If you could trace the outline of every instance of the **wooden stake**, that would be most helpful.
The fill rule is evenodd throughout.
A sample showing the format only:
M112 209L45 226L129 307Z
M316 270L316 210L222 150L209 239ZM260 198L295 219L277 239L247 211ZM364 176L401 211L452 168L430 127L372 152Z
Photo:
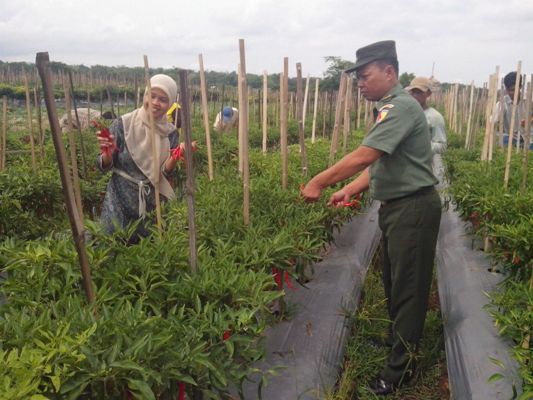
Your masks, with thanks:
M244 39L239 39L240 67L241 90L240 97L242 97L242 103L243 107L242 111L243 119L242 139L243 171L243 218L245 226L249 225L250 219L250 197L249 154L248 125L248 88L246 78L246 67L245 54Z
M74 197L74 193L68 171L64 147L56 109L50 70L48 53L37 53L36 60L36 65L40 75L42 82L46 106L59 168L69 219L74 240L79 259L83 286L86 296L88 302L92 304L95 299L88 258L85 247L85 240L83 223L80 218Z
M525 115L524 142L524 153L523 172L521 186L521 194L526 192L528 173L528 165L530 149L529 149L531 141L531 118L530 111L532 108L533 96L532 91L533 93L533 73L530 76L530 81L527 86L526 102L526 112L522 115ZM533 272L532 277L531 284L533 284Z
M360 128L360 123L361 105L361 100L362 100L361 96L361 92L360 88L358 88L357 93L357 122L356 129L359 130Z
M30 139L31 153L32 167L34 172L36 172L37 168L36 162L35 147L33 133L33 128L31 110L31 102L30 98L28 82L26 74L24 72L23 76L25 89L27 118L28 130L29 130L28 134Z
M507 155L505 168L504 181L504 188L506 189L508 186L509 177L510 173L510 168L512 153L512 142L515 124L516 122L516 112L519 92L521 91L517 88L514 93L510 124L509 133L509 137L507 149ZM517 69L516 74L519 78L521 75L521 61L518 61ZM519 137L517 137L517 141L519 141ZM520 121L517 122L520 124ZM503 103L501 106L503 107Z
M307 108L309 91L309 85L310 75L308 74L306 79L306 83L304 96L303 105L303 112L302 121L304 129L304 133L305 131L305 124L307 112Z
M206 141L208 160L208 176L210 181L214 180L213 179L213 165L212 152L210 132L207 99L207 94L205 74L204 71L203 58L202 54L199 54L200 77L200 81L202 102L202 108L204 125ZM175 99L171 100L174 101Z
M70 92L72 97L72 103L75 114L76 121L78 134L79 135L82 164L83 172L84 176L87 176L87 166L85 154L85 149L83 140L83 136L81 130L81 125L77 109L74 88L71 72L69 68L68 72L70 88ZM90 120L90 114L87 115L88 120ZM70 114L70 108L69 111Z
M238 83L237 81L238 90L237 94L238 100L239 117L238 128L238 169L239 175L242 179L243 171L243 157L242 150L243 152L242 135L243 135L242 130L244 126L243 115L242 110L243 106L242 101L242 90L241 67L240 62L237 67L237 71Z
M263 71L263 99L262 122L262 134L263 132L262 141L262 151L265 155L267 151L267 144L268 122L268 80L267 71Z
M303 176L307 176L307 158L305 142L304 134L303 115L304 113L302 93L302 78L301 63L296 63L297 75L297 97L296 101L297 119L299 135L299 139L301 159L302 172Z
M34 104L37 111L38 136L40 149L41 160L44 160L44 133L42 125L42 116L40 100L37 89L35 87L34 90Z
M347 147L348 137L350 130L350 116L351 108L352 88L352 84L353 80L352 77L347 75L346 82L346 86L344 115L343 130L343 155L345 155L347 151Z
M146 90L148 98L148 109L150 129L150 135L152 147L153 166L155 179L154 185L155 191L156 215L157 227L160 234L162 230L161 217L160 190L159 191L160 173L159 155L156 146L156 141L155 124L153 114L151 98L151 85L149 73L148 59L146 55L144 55L144 67L146 86Z
M70 154L71 162L70 166L75 198L78 210L79 217L83 225L83 207L82 203L80 183L78 171L77 154L76 144L74 136L71 115L71 105L70 94L65 81L67 76L63 76L63 87L65 95L65 104L67 113L68 127L68 137Z
M473 101L474 96L474 81L471 82L470 91L470 98L468 112L468 117L466 134L465 145L465 149L470 149L471 143L471 129Z
M280 76L280 134L281 156L282 178L282 189L287 189L288 173L288 159L287 126L287 118L288 106L287 102L288 96L288 57L284 57L284 67L283 72Z
M3 111L2 128L2 137L0 143L0 171L5 169L6 161L6 155L7 133L7 96L3 94L2 98L3 108L2 106Z
M333 165L336 156L338 143L338 138L341 121L341 117L343 110L346 89L346 85L347 73L342 72L340 81L338 94L335 112L335 120L332 134L330 150L329 157L329 166Z
M312 132L312 143L315 143L315 138L316 138L315 134L316 130L316 122L318 106L319 96L319 78L317 78L315 82L315 86L314 105L313 115Z
M186 185L186 194L188 210L189 257L190 268L192 273L197 273L197 261L196 238L197 235L195 221L195 192L193 164L191 130L190 99L187 74L187 70L179 70L181 111L182 119L182 130L184 134L185 142Z

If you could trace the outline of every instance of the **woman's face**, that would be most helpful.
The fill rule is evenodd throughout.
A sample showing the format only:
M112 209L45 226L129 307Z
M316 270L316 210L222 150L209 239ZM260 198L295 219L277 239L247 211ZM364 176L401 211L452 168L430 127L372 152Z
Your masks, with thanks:
M171 105L168 97L162 89L158 88L151 88L151 99L152 111L154 119L159 119L166 115L167 112Z

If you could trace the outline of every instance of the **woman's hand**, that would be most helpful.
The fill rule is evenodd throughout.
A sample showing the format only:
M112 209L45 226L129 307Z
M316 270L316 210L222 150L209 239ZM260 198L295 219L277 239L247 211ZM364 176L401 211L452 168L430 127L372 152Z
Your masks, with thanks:
M185 154L185 143L181 142L183 143L178 144L180 145L171 151L171 159L175 161L182 160L184 160ZM196 140L195 142L194 140L191 144L192 153L193 151L194 153L198 149Z
M102 166L105 167L111 163L112 159L113 152L117 150L114 140L114 136L111 134L106 134L101 131L96 131L100 151L102 159Z

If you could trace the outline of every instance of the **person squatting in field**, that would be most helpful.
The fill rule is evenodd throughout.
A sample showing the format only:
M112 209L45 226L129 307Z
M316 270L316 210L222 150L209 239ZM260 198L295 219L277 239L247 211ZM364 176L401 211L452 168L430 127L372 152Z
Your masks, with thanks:
M401 86L398 79L398 61L394 41L382 41L357 49L355 66L345 72L356 72L358 87L365 99L377 102L374 111L375 122L359 147L329 168L312 178L302 190L303 197L308 201L317 201L325 188L361 173L356 178L330 197L328 205L337 206L349 201L351 197L369 189L372 197L382 203L378 215L379 226L382 231L382 274L390 322L389 336L383 344L391 347L385 364L380 372L369 384L369 390L378 395L387 395L410 379L414 372L414 360L422 334L428 304L437 238L441 219L441 200L434 187L438 181L432 171L432 161L431 140L426 117L420 105Z
M140 221L128 243L137 243L141 237L146 237L149 233L149 225L154 221L148 221L145 215L156 208L154 183L158 181L162 201L175 199L175 193L170 181L178 161L182 158L184 145L178 145L178 135L175 125L168 122L167 113L177 96L177 84L171 77L159 73L150 79L151 93L145 92L143 103L141 107L116 119L110 127L110 138L97 132L100 149L100 153L97 159L97 166L103 172L111 171L112 175L107 187L100 218L106 232L110 234L119 229L124 229L133 222ZM154 168L148 102L151 102L155 128L156 149L159 155L159 165Z
M213 126L216 132L231 132L233 129L238 127L239 113L238 109L234 107L225 106L217 115L214 122Z

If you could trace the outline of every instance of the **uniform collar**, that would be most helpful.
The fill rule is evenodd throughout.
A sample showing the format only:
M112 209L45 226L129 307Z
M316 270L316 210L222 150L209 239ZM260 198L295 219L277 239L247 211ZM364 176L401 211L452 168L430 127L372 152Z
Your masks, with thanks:
M383 105L387 103L393 98L400 94L405 93L405 92L400 83L398 83L393 87L380 99L376 105L378 108Z

